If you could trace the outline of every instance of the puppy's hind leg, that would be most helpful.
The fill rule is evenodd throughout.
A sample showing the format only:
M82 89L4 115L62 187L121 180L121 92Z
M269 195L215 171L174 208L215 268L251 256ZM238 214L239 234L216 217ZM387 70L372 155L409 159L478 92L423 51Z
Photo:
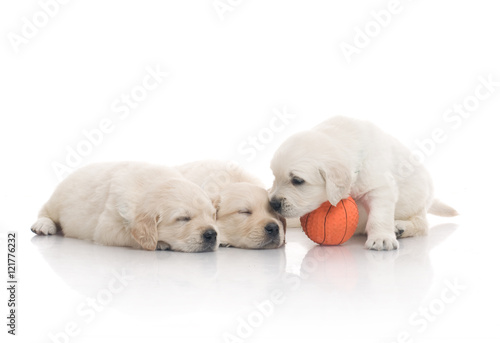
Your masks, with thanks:
M57 231L57 227L56 225L50 218L41 216L38 219L31 227L31 231L37 234L38 235L51 235L56 233Z
M395 233L398 238L403 238L410 237L427 235L428 231L428 227L429 227L425 212L421 213L404 220L395 220Z

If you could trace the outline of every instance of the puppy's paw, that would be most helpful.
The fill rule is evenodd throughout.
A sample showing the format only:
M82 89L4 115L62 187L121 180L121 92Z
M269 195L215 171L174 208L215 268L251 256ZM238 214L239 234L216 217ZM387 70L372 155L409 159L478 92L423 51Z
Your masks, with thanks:
M162 241L159 241L157 244L156 250L170 250L170 245Z
M415 232L414 225L411 221L407 220L395 220L395 231L397 238L403 238L415 236Z
M406 221L396 220L395 223L395 232L396 236L398 239L403 237L404 234L406 229L407 229Z
M57 228L54 222L50 219L46 217L42 217L37 220L31 227L31 231L37 234L38 235L51 235L56 233L57 232Z
M399 244L395 236L396 235L369 235L367 240L365 244L365 248L372 250L378 250L376 251L385 250L393 250L398 249L399 245Z

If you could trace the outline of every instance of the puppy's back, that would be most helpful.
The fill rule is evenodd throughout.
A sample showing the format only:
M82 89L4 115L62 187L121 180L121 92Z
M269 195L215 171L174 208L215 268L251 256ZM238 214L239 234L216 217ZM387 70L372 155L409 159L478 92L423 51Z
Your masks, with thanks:
M63 229L65 236L92 240L100 217L103 212L112 209L114 210L116 222L119 223L124 219L119 217L120 203L116 200L127 198L133 202L144 189L145 185L156 179L168 176L182 176L172 168L137 162L109 162L92 164L78 169L61 182L40 212L39 217L46 216Z
M100 163L90 165L79 169L72 173L58 185L50 198L40 212L40 216L44 216L48 217L58 225L63 228L64 233L73 236L73 231L77 230L81 239L92 239L93 229L97 225L97 221L100 213L104 207L109 189L109 185L114 173L124 166L122 164L114 163Z
M202 187L206 186L209 183L215 185L220 190L230 184L242 182L247 182L263 188L264 188L262 182L235 163L215 160L203 160L189 163L176 167L176 169L180 171L184 177Z

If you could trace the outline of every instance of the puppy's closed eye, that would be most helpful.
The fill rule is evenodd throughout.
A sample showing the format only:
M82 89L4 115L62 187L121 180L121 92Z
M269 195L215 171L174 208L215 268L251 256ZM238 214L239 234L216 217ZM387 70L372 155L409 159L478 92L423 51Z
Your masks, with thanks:
M294 186L298 186L304 184L305 182L306 181L302 179L297 177L293 177L291 180L291 182Z
M187 216L180 216L182 217L178 217L176 220L176 221L181 222L189 222L191 219L191 217Z
M247 209L243 209L239 211L238 212L238 213L247 215L251 215L253 213L249 210Z

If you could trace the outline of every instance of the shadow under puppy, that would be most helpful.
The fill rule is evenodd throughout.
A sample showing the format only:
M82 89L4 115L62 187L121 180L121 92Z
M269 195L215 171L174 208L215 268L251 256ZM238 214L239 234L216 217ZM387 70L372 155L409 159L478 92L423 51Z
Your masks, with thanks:
M39 213L38 219L30 229L38 235L47 235L54 234L59 230L67 237L89 240L102 245L125 246L149 250L166 249L187 252L214 251L219 245L218 232L215 219L216 211L209 197L200 187L184 178L179 172L172 168L137 162L122 162L93 164L79 169L62 181Z
M285 241L286 220L271 208L267 191L258 179L238 166L227 162L211 160L205 160L190 163L177 167L183 176L202 187L214 201L218 201L217 210L217 225L219 229L221 245L241 248L258 249L278 248L283 245Z

